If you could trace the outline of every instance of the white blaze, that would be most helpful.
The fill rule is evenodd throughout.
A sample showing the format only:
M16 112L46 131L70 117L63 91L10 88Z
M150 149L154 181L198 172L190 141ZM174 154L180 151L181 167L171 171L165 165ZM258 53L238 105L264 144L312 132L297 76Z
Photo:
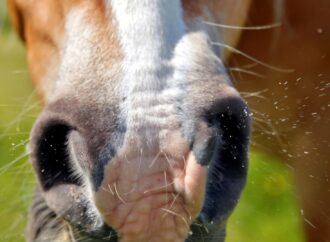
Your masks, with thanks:
M114 21L123 54L122 69L123 73L122 86L122 94L127 100L121 104L121 114L127 125L127 138L144 137L144 141L157 142L157 137L164 137L167 131L179 129L179 120L176 106L184 94L185 88L213 73L219 73L219 62L209 44L209 29L200 24L200 19L196 19L188 29L184 21L182 5L180 0L110 0L109 3L114 15ZM201 75L204 70L207 75Z
M180 0L110 0L111 7L115 17L115 21L124 58L122 64L123 76L122 85L123 95L128 98L122 105L123 115L126 117L128 128L140 132L145 127L144 134L151 133L159 128L164 129L175 126L175 100L181 95L179 89L171 85L174 69L171 63L174 54L174 50L177 44L185 33L186 29L183 19L182 13L182 9Z
M183 21L181 4L180 0L111 0L111 6L114 13L119 33L119 38L123 48L127 64L132 64L135 66L143 60L144 64L146 62L150 65L155 65L155 61L162 61L165 59L169 59L176 44L185 31L185 25Z

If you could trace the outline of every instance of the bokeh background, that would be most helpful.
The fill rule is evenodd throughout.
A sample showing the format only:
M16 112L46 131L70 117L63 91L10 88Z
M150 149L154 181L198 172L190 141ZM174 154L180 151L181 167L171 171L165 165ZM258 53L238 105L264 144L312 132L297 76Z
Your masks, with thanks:
M26 147L29 140L29 131L40 109L40 104L36 96L30 80L26 64L24 47L10 27L7 16L4 0L0 0L0 241L11 242L17 242L24 241L24 237L28 208L30 203L35 181L31 166L29 162ZM304 242L300 209L297 202L292 170L282 162L264 154L251 151L248 182L238 206L229 221L227 242Z

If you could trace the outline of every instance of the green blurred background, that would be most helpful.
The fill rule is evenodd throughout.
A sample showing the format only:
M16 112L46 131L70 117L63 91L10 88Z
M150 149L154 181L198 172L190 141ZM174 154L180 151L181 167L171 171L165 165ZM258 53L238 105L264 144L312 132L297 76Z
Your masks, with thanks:
M5 1L0 0L0 241L11 242L17 242L24 241L24 233L28 209L35 181L31 166L28 160L26 148L31 127L40 110L40 106L30 81L26 64L24 48L10 28L6 14ZM250 162L248 183L238 206L230 220L228 230L227 242L304 242L303 237L300 210L297 204L292 172L287 166L271 157L253 151L250 157Z

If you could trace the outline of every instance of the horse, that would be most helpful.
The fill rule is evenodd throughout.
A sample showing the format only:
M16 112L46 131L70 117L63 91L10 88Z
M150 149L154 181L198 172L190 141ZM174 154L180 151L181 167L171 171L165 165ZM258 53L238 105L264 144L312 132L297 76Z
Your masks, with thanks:
M264 145L257 148L272 152L286 160L295 171L309 241L327 241L330 236L327 230L329 223L328 167L327 162L328 147L326 141L316 147L314 140L325 140L326 120L303 119L300 114L311 110L307 99L296 98L300 95L298 84L320 83L316 80L308 81L297 78L289 82L294 77L308 73L304 59L296 56L298 47L311 46L307 51L314 69L324 77L329 76L325 65L329 60L313 54L313 46L318 45L327 51L328 26L325 20L328 3L313 4L306 0L287 2L273 6L270 1L252 0L147 0L45 1L7 0L13 25L26 46L29 70L44 107L32 130L29 148L31 160L39 183L36 189L29 216L27 241L133 241L137 242L156 241L224 241L227 220L238 201L246 180L251 115L260 126L258 113L270 113L270 118L266 117L266 123L272 130L254 129L254 143ZM322 39L314 40L306 29L300 26L307 11L316 11L320 4L324 7L323 13L311 20L310 27L322 21ZM241 94L252 91L265 90L267 103L249 99L250 111ZM310 100L317 100L310 106L323 108L324 96L307 88L301 95L308 93ZM249 27L248 23L279 20L283 14L285 21L281 29L277 24ZM244 63L238 56L257 62L258 66L249 65L245 68L230 68L236 61ZM275 67L261 61L261 59L289 66L294 62L294 70ZM289 112L298 106L302 108L297 117ZM306 127L312 128L303 138L299 132ZM291 40L303 41L293 49ZM290 142L283 142L283 131L290 138ZM239 79L244 75L244 81L235 81L235 88L232 80ZM309 161L315 157L323 163ZM311 173L316 179L305 179ZM254 81L263 76L263 82ZM254 54L258 59L244 53Z
M329 96L330 54L330 25L327 20L330 13L330 1L302 1L294 0L282 1L283 6L278 11L274 11L274 1L254 0L249 16L248 26L261 25L267 23L280 23L282 27L259 31L245 30L237 48L242 53L248 53L250 57L266 62L250 68L251 64L242 54L236 51L236 56L232 56L230 66L234 67L235 84L240 93L246 93L248 102L253 115L254 125L252 147L277 157L284 162L293 172L302 221L307 242L330 241L330 210L328 204L330 204L330 185L329 180L330 172L329 159L330 155L328 130L329 124ZM246 73L237 72L235 66ZM269 63L276 66L269 66L261 65ZM282 67L281 70L273 67Z

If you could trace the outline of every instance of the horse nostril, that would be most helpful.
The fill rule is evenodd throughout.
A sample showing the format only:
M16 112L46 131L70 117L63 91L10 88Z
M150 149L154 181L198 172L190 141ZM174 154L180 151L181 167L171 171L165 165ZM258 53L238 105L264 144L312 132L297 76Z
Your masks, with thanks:
M241 98L236 96L237 97L232 97L222 98L214 102L206 109L202 113L202 118L193 141L193 149L197 158L202 165L207 165L218 159L222 151L227 156L232 155L231 160L237 159L236 163L242 160L239 156L246 153L249 141L250 129L250 117L248 108L245 102Z
M219 134L221 142L221 150L217 153L225 163L228 172L233 172L233 174L240 175L239 170L245 170L244 163L242 162L247 152L249 142L250 124L249 113L247 107L241 107L233 111L229 105L224 112L222 112L215 116L213 121L219 130Z
M31 151L31 160L38 178L41 189L42 198L50 209L58 216L69 222L75 226L82 228L86 231L90 231L98 228L104 224L96 209L85 190L80 179L75 170L74 164L72 164L70 153L70 144L69 140L77 130L71 123L73 123L71 119L61 113L52 111L48 109L41 114L34 126L31 135L30 149Z
M47 191L55 185L62 184L67 184L67 183L79 185L79 181L73 174L69 159L67 144L68 136L72 128L65 122L61 120L51 118L43 114L39 119L33 129L31 136L31 141L30 145L32 162L38 176L41 185L44 191Z
M247 158L250 133L250 116L246 103L239 97L227 97L216 102L209 108L204 117L208 127L211 131L211 139L213 140L212 151L204 152L211 154L207 159L209 167L209 173L206 198L200 219L205 223L212 223L219 224L229 213L235 206L245 183L247 171Z
M249 143L250 129L250 117L248 107L242 99L238 97L228 98L214 103L206 117L207 123L214 131L213 138L215 141L214 147L215 151L213 154L212 161L221 159L222 162L222 166L226 166L226 172L232 172L238 176L242 175L241 170L245 172L244 162Z

